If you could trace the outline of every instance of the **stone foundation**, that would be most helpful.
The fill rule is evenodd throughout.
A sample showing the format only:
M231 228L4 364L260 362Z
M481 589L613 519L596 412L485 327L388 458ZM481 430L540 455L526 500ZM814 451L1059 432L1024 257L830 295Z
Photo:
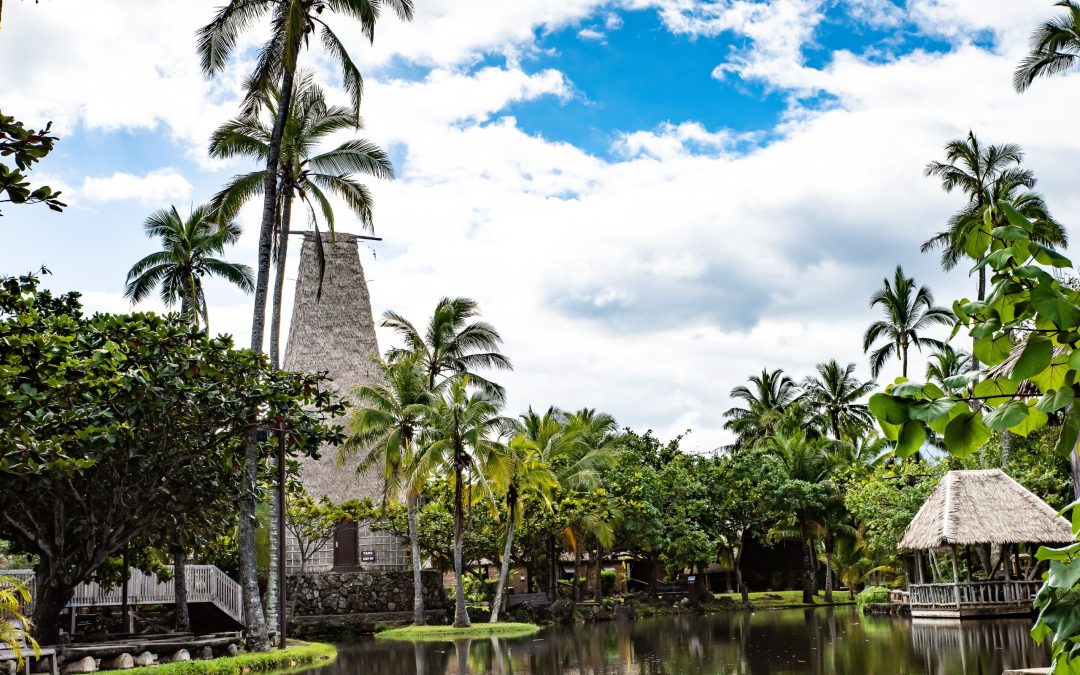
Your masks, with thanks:
M385 572L362 571L343 573L328 572L307 574L302 578L290 576L287 581L289 599L295 599L296 604L292 614L297 617L315 617L319 616L397 612L411 612L413 603L413 574L408 571L391 571ZM441 574L436 571L423 571L422 576L425 610L439 610L446 606Z

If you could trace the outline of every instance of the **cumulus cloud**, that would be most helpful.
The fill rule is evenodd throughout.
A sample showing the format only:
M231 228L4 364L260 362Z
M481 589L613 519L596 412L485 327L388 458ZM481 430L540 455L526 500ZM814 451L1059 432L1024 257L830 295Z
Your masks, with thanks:
M578 37L584 40L603 41L606 39L606 34L592 28L583 28L577 32Z
M185 177L171 167L152 171L142 176L121 172L117 172L107 177L86 177L83 181L79 194L83 200L100 202L126 200L136 200L150 204L162 204L172 201L181 201L189 199L192 193L192 186Z

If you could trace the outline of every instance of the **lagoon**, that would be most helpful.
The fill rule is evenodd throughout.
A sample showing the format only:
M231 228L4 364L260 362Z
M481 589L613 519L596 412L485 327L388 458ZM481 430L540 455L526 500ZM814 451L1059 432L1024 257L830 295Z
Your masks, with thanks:
M864 616L849 606L805 609L670 616L620 622L552 627L532 637L514 640L461 640L456 643L411 643L369 639L342 646L337 662L317 670L319 675L755 675L760 673L881 675L918 674L948 675L965 674L999 675L1006 669L1049 664L1048 649L1035 645L1028 634L1030 619L970 621L962 625L919 622L901 618Z

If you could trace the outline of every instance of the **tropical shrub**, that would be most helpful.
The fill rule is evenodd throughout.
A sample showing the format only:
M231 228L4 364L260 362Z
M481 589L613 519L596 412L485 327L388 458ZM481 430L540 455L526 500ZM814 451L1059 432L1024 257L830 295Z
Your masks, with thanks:
M869 604L882 603L889 603L889 589L882 586L872 586L864 589L856 595L856 604L861 607Z

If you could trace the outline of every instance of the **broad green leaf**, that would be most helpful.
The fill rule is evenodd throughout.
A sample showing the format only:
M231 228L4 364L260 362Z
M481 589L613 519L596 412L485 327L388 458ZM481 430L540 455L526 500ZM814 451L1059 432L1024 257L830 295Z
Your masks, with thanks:
M1061 291L1050 284L1038 284L1031 292L1031 303L1040 314L1060 328L1067 328L1074 327L1080 317L1080 310L1067 299Z
M927 424L930 428L939 434L944 434L949 423L954 419L962 414L972 412L967 403L961 401L955 403L951 410L944 416L939 418Z
M891 424L879 418L878 419L878 423L882 431L885 438L890 441L897 441L902 425L897 425Z
M897 456L905 459L916 453L926 441L927 434L926 429L922 422L913 420L904 424L899 434L894 451Z
M1070 373L1074 372L1068 367L1066 358L1064 356L1053 359L1050 366L1038 374L1029 378L1029 381L1038 386L1040 391L1047 391L1060 388L1066 384L1066 379Z
M908 416L907 409L909 405L908 401L883 393L877 393L870 397L868 404L871 411L878 419L894 425L901 425L908 421Z
M1046 583L1051 587L1063 589L1070 589L1080 581L1080 556L1068 562L1054 560L1050 562L1049 573Z
M996 227L991 231L991 235L996 238L1008 241L1023 241L1029 239L1029 233L1022 228L1009 224L1011 225Z
M1035 253L1034 257L1037 262L1057 268L1067 268L1072 266L1071 261L1067 257L1052 249L1032 242L1030 246Z
M926 398L933 399L941 398L945 395L944 391L934 383L930 382L923 387L922 393Z
M1026 279L1036 279L1044 283L1051 283L1055 280L1047 271L1040 267L1033 265L1027 265L1018 267L1013 270L1013 274L1019 278Z
M1046 424L1048 420L1047 414L1031 405L1027 403L1028 414L1023 421L1016 425L1009 427L1009 430L1019 435L1026 437L1033 431L1043 428Z
M895 396L902 397L912 397L922 395L925 384L920 382L904 381L889 386L889 393Z
M1040 546L1037 550L1035 555L1036 559L1041 561L1048 560L1069 561L1080 552L1080 541L1060 548L1055 548L1044 546Z
M989 366L996 365L1008 357L1012 348L1012 343L1010 339L1007 335L999 335L997 336L987 336L976 340L973 351L976 358L982 363Z
M971 233L966 240L964 245L965 251L970 258L977 260L981 259L990 246L991 242L990 228L988 223L984 222L979 228Z
M1003 430L1018 425L1026 419L1029 413L1027 405L1021 401L1012 401L986 414L984 421L985 425L991 429L998 430Z
M981 415L977 412L967 412L959 415L949 422L945 429L945 444L950 453L960 457L964 457L982 447L990 437L990 431L984 423Z
M1053 345L1050 339L1041 335L1031 334L1028 339L1013 369L1011 377L1016 380L1025 380L1043 371L1048 367L1053 356Z
M1027 218L1016 210L1012 205L1002 199L998 203L998 207L1001 208L1010 224L1023 230L1028 233L1033 232L1034 224Z
M949 389L965 389L979 378L979 374L978 371L970 371L970 372L945 378L943 382Z
M1036 404L1035 408L1045 413L1055 412L1069 405L1074 400L1074 393L1071 387L1059 387L1061 388L1048 390Z
M998 407L1013 397L1017 392L1018 388L1016 382L1006 377L999 377L985 380L984 380L975 385L974 390L975 397L983 399L983 403L992 408Z
M1080 406L1075 401L1067 408L1055 448L1057 453L1063 456L1068 457L1075 449L1077 438L1080 437Z
M1069 357L1067 362L1068 366L1074 370L1080 370L1080 348L1072 352Z
M940 398L935 400L920 401L911 405L908 410L909 417L913 420L918 420L928 424L943 417L949 413L956 404L953 400L946 398Z
M991 335L1001 329L1001 321L995 317L982 322L978 324L969 331L969 335L974 338L982 338Z

